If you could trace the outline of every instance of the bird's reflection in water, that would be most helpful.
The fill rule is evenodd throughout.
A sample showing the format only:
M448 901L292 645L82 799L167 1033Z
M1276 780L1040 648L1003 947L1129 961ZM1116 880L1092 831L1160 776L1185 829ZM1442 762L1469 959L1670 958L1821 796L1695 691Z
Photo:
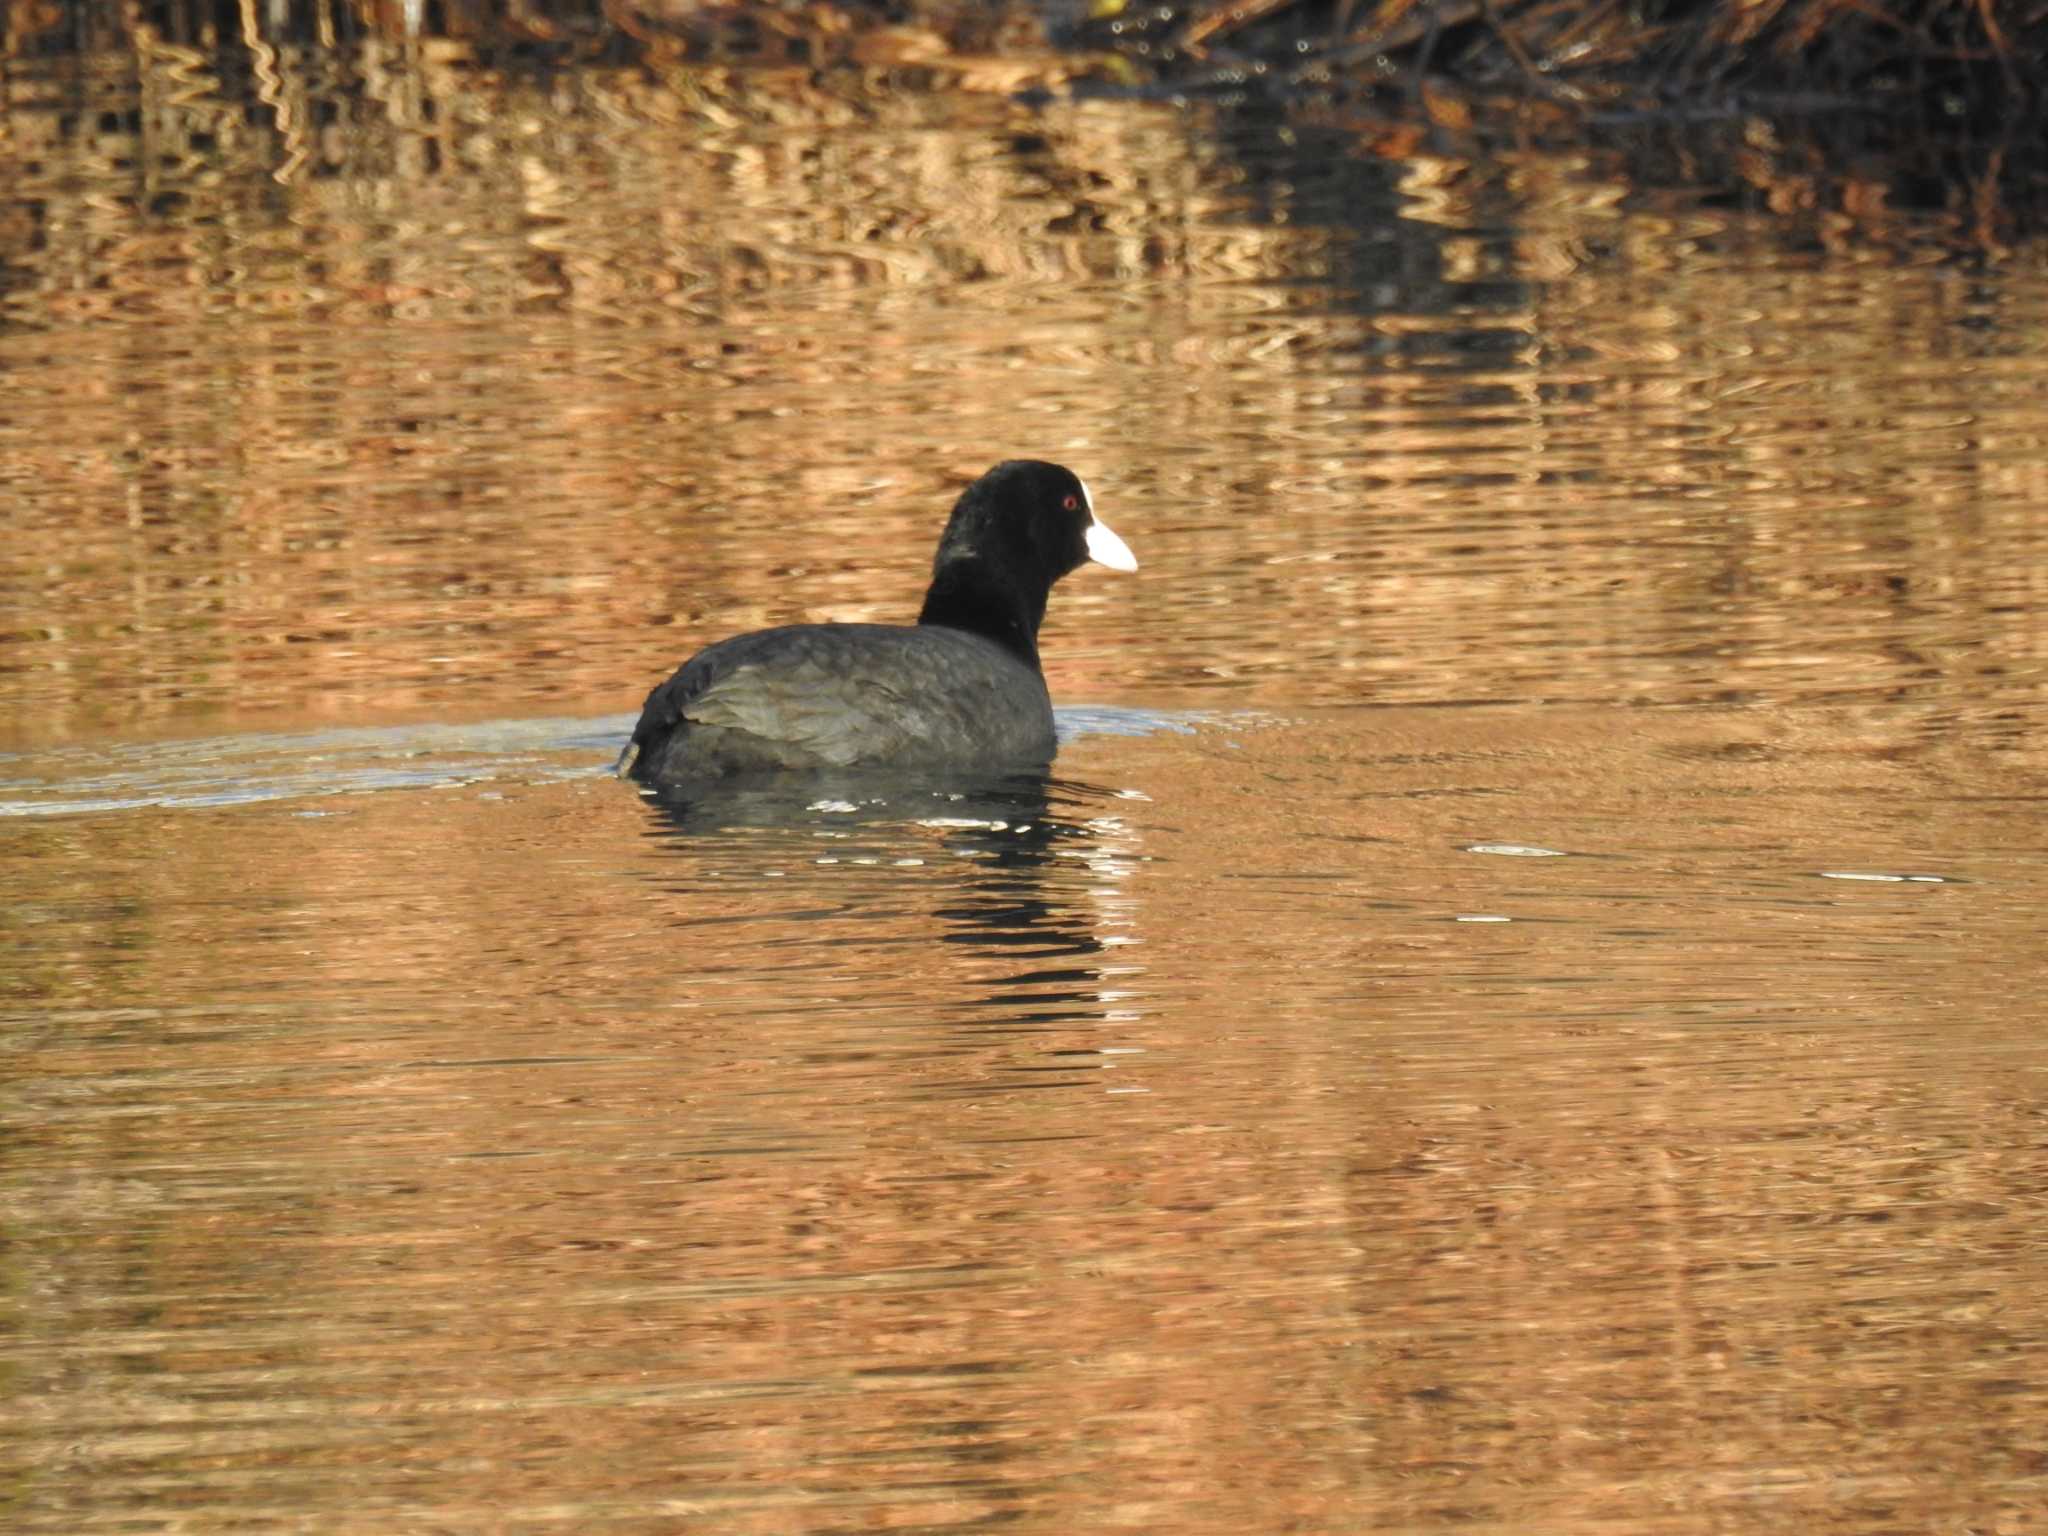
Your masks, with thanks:
M968 995L945 988L947 1029L981 1038L1071 1033L1075 1026L1129 1020L1130 978L1139 970L1122 951L1135 942L1135 902L1127 883L1137 861L1135 833L1126 825L1113 790L1031 773L966 784L817 776L716 788L688 796L647 797L655 834L686 859L681 887L691 894L689 921L745 921L748 896L773 888L778 915L804 914L808 945L847 946L845 968L873 964L876 952L937 940L967 963L942 968ZM1071 1068L1094 1063L1098 1044L1067 1039L1046 1044ZM896 958L890 981L932 974L929 963ZM730 899L706 901L721 886Z

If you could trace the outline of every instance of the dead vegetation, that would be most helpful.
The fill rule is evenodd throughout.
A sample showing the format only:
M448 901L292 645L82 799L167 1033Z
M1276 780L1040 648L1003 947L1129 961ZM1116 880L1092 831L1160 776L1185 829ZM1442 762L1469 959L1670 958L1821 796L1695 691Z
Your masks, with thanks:
M1183 89L1255 93L1352 124L1362 138L1397 154L1425 146L1469 151L1508 141L1592 141L1624 153L1637 177L1745 188L1772 210L1880 225L1893 210L1944 210L1979 244L1991 246L2040 225L2048 200L2048 0L1530 0L1210 0L1100 0L1078 35L1143 59Z

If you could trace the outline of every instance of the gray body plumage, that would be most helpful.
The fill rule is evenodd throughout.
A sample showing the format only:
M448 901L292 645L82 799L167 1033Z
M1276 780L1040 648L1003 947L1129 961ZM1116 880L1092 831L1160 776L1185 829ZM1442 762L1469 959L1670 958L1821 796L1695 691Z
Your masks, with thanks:
M741 635L706 648L650 694L619 771L659 782L710 780L750 772L905 766L926 769L991 765L1042 766L1054 756L1055 740L1050 700L1040 673L992 639L941 626L793 625Z

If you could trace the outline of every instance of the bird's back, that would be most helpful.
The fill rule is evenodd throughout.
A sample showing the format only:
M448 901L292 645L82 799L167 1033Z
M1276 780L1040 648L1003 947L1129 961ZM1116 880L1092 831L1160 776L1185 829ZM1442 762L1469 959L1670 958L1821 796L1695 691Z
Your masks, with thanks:
M1039 671L991 639L942 626L794 625L741 635L706 648L650 693L618 771L659 784L715 780L735 774L793 770L924 768L1044 764L1056 747L1049 697Z

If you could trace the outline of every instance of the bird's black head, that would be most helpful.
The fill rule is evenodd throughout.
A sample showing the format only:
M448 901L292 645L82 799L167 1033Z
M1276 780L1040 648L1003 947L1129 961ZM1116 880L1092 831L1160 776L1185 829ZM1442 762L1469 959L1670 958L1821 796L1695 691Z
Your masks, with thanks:
M1120 571L1135 571L1138 562L1121 539L1095 517L1091 497L1081 478L1061 465L1035 460L1010 460L997 465L969 486L956 503L935 555L933 578L919 622L969 630L1000 641L1036 664L1036 637L1051 587L1064 575L1090 560Z

